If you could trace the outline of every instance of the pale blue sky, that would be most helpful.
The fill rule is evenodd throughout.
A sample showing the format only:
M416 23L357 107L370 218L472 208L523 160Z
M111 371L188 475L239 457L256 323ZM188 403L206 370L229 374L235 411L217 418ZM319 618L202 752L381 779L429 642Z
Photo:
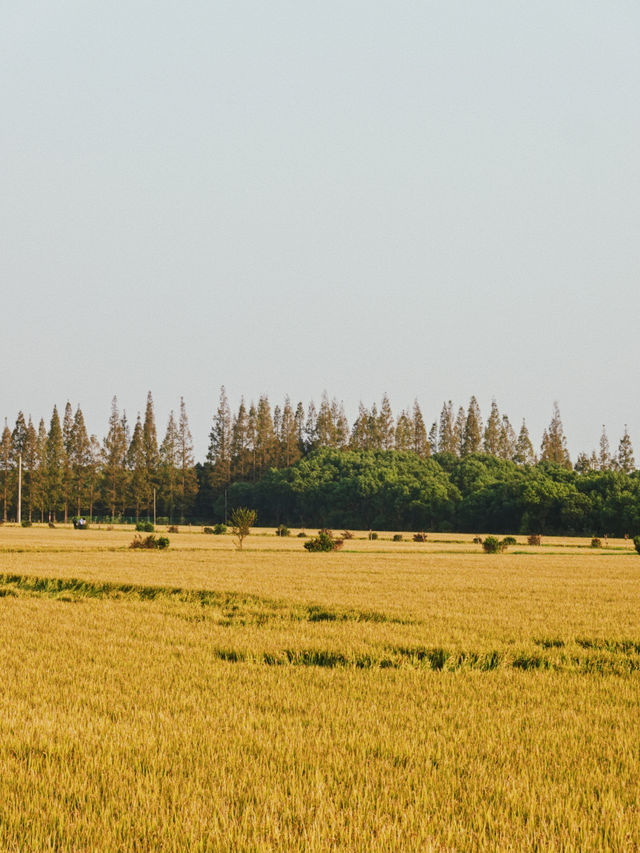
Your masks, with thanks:
M183 394L200 457L223 382L235 407L240 396L319 400L323 388L344 401L350 417L387 391L396 412L417 397L430 423L446 398L465 405L475 392L486 416L493 395L517 426L526 417L536 445L558 399L573 455L596 445L603 422L614 445L627 422L640 457L640 397L637 392L640 349L640 117L639 4L634 2L492 0L488 2L329 2L150 2L102 3L5 0L0 25L0 265L2 308L0 413L13 422L18 409L49 418L53 404L81 403L90 429L103 435L114 392L132 420L152 389L160 430Z

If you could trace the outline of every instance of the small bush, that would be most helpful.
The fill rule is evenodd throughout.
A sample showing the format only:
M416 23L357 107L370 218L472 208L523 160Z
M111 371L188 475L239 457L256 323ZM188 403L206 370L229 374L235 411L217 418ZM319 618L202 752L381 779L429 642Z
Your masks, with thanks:
M48 527L52 529L55 529L56 527L55 523L51 521L48 522Z
M168 528L168 532L171 533L175 534L179 533L179 529L177 525L170 525Z
M345 540L349 540L354 538L354 534L350 531L348 530L344 530L343 533L343 537L341 537Z
M21 521L21 525L23 528L27 528L32 527L32 522L28 520L23 520Z
M150 533L154 532L154 526L152 522L148 521L138 521L135 526L136 532L146 532Z
M136 535L130 544L130 549L166 549L169 545L169 539L166 537L157 537L152 534L143 538L143 537Z
M373 531L370 531L368 537L370 541L379 539L378 538L378 533Z
M507 536L501 541L503 542L505 546L510 546L515 545L517 544L517 540L512 536Z
M592 548L601 548L602 544L601 539L597 537L593 537L590 544Z
M633 540L634 545L637 552L640 554L640 536L635 536Z
M290 536L290 532L289 528L281 524L276 530L276 536L281 537L286 537Z
M421 542L423 543L427 541L427 534L424 532L418 532L413 535L413 541L416 542Z
M307 538L308 535L304 531L300 531L297 535L297 538Z
M527 541L528 545L535 546L540 546L542 537L538 534L533 534L528 536Z
M213 528L213 533L216 535L222 535L226 534L227 530L227 526L223 523L216 523Z
M487 536L482 544L483 549L486 553L495 554L504 552L507 546L505 545L504 541L500 541L496 536Z
M394 534L393 539L394 542L398 542L402 541L403 538L401 534Z
M479 536L475 536L473 539L473 543L476 544L482 544L483 541L481 537Z
M169 523L169 519L170 518L161 516L157 518L157 524L162 525L168 525Z
M337 550L343 546L343 540L333 538L331 531L322 528L317 536L304 543L304 548L310 552L328 552Z
M214 534L214 530L213 528L209 526L205 526L203 530L203 533L206 534Z

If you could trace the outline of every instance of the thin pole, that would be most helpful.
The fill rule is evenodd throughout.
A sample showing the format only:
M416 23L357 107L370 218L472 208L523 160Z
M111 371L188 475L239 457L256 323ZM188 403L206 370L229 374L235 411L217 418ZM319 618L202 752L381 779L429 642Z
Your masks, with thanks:
M22 455L20 452L19 456L18 477L18 497L17 520L18 524L21 524L22 504Z
M153 492L153 518L154 528L156 525L156 487L154 487Z

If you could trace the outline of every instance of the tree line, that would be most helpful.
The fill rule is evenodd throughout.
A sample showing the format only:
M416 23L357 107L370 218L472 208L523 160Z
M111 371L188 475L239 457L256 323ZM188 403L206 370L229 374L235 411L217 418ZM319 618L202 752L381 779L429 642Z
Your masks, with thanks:
M355 421L350 423L340 402L324 393L317 408L314 402L293 404L288 397L273 409L266 394L247 405L243 397L233 414L223 385L212 421L206 459L196 464L185 403L181 397L177 415L171 411L162 441L158 439L152 395L149 391L143 418L139 413L132 428L114 396L105 438L88 435L82 411L67 402L61 419L55 405L48 426L42 418L37 427L19 411L13 430L5 423L0 444L0 482L1 520L16 517L18 460L22 459L22 485L23 517L32 520L65 520L74 515L98 515L112 518L149 516L156 501L157 514L172 521L207 520L225 513L224 495L233 500L242 489L237 484L257 484L274 471L288 470L320 451L409 454L417 459L465 459L482 455L523 468L551 464L568 471L573 470L558 406L554 405L553 414L536 453L525 420L517 431L494 399L485 422L475 395L466 407L455 408L450 400L444 403L438 417L428 429L418 402L394 415L387 395L369 408L360 403ZM575 473L613 471L628 475L636 469L631 442L626 426L616 450L611 450L604 426L598 451L578 455Z

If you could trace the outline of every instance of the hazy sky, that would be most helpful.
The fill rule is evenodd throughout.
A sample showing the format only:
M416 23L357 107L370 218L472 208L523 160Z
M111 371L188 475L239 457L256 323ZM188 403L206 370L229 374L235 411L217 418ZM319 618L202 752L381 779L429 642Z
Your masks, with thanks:
M53 404L81 404L89 429L103 436L113 394L133 420L152 389L160 432L183 394L200 457L223 382L235 407L240 396L318 400L323 389L343 400L351 418L361 398L369 406L387 391L396 412L417 397L430 424L447 398L465 405L475 392L486 416L493 395L517 427L526 416L536 446L558 400L572 453L595 446L604 422L615 445L627 422L640 457L640 110L640 5L635 1L552 0L292 2L253 0L103 3L5 0L0 10L0 270L2 297L0 413L13 423L18 409L49 419Z

